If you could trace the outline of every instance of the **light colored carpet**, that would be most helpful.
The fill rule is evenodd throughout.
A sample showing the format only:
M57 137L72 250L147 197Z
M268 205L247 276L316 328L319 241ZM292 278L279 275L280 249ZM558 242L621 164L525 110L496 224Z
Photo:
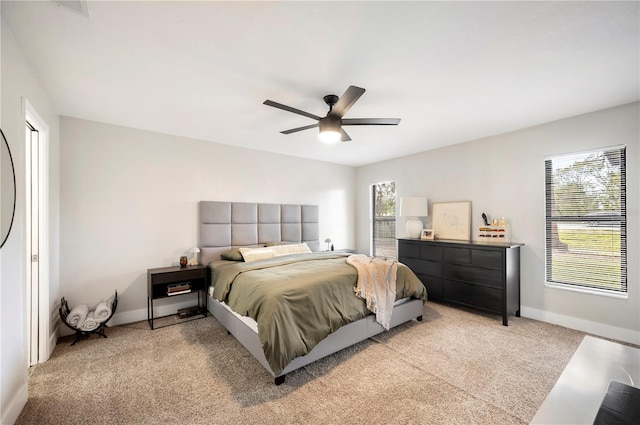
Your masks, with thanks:
M16 424L267 424L282 423L331 424L526 424L530 421L584 337L583 333L528 319L511 317L509 327L502 326L500 318L427 302L423 322L411 322L339 352L288 375L283 385L275 386L271 375L212 317L150 331L146 321L107 329L108 339L93 337L83 340L71 348L69 337L60 340L50 360L31 369L29 381L29 399Z

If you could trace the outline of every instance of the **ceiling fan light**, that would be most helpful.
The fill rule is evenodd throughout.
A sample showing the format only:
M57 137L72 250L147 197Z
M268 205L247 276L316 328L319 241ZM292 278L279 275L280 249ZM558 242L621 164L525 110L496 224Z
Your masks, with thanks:
M323 131L325 132L320 132L319 137L322 142L328 144L332 144L337 143L340 139L341 135L339 132L333 131Z
M337 143L341 138L341 119L338 117L330 115L324 118L319 121L319 137L321 141L328 144Z

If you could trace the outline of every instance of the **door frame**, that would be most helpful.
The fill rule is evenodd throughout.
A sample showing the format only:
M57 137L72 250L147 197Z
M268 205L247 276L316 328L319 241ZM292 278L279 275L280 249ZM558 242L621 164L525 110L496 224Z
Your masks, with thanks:
M32 305L31 270L32 265L31 254L32 237L30 223L30 219L25 220L25 254L26 258L25 279L27 290L27 311L29 335L27 339L29 343L29 364L33 365L48 360L56 344L58 322L57 318L51 317L49 294L49 260L50 256L49 243L49 126L27 99L23 99L23 104L25 123L28 121L39 133L38 142L39 156L38 154L39 203L38 226L40 231L38 253L39 281L37 298L38 306L34 309ZM25 142L25 169L25 198L27 215L31 214L31 171L30 167L31 157L31 145ZM34 320L37 320L39 330L37 339L32 337L31 326ZM31 359L31 348L34 343L38 346L37 359Z

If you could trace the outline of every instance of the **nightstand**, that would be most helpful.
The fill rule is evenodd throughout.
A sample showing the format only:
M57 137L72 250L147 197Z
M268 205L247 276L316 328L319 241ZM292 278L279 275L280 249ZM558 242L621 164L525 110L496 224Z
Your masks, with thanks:
M148 315L148 322L152 330L154 329L154 309L153 304L154 300L172 297L176 297L197 292L198 296L198 305L189 310L189 316L198 315L206 317L208 313L207 306L207 294L208 278L207 267L202 265L181 267L177 266L151 269L147 269L147 285L148 301L147 305Z

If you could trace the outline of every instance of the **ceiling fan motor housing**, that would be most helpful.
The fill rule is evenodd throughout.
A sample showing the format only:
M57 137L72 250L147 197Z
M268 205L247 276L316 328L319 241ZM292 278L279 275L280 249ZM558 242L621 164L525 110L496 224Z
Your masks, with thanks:
M319 127L320 133L327 131L340 132L342 124L342 120L339 116L329 113L326 117L322 118L319 122Z

